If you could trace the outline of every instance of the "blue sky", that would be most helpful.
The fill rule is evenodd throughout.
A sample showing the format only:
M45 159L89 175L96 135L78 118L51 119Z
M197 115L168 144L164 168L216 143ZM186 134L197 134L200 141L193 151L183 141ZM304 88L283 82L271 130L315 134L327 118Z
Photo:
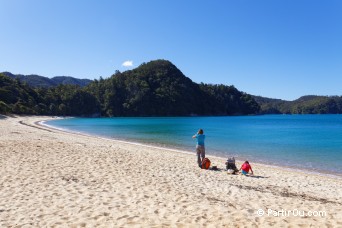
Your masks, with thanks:
M245 92L255 95L292 100L304 95L342 95L342 1L336 0L220 0L204 1L198 0L174 0L170 1L154 0L107 1L85 0L0 0L0 72L7 71L17 74L37 74L49 77L64 75L92 79L102 77L107 78L117 70L124 71L138 66L142 63L157 59L166 59L171 61L188 77L197 82L232 85ZM131 61L132 65L122 66L125 61Z

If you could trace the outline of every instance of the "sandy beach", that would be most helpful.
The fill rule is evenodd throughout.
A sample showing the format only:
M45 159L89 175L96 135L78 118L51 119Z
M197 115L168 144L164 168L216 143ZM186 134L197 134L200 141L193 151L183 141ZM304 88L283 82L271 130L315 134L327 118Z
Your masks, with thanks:
M176 152L171 150L133 144L95 137L64 132L35 124L39 121L50 119L52 117L8 117L0 119L0 227L184 227L324 227L342 227L342 179L297 171L251 163L256 176L229 175L224 170L224 159L208 156L220 171L200 170L196 164L195 152L191 154ZM242 162L237 162L238 168Z

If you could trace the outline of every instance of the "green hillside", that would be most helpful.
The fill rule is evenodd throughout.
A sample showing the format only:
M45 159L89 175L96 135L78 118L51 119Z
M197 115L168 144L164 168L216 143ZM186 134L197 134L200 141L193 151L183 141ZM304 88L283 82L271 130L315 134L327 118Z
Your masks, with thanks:
M254 96L254 98L261 108L260 113L263 114L342 114L342 96L320 96L310 95L308 96L303 96L296 100L292 101L287 101L283 100L266 98L262 97Z
M104 115L113 116L185 116L208 115L240 115L255 114L259 112L259 107L250 95L241 92L232 86L217 85L199 84L192 82L189 78L185 77L181 71L169 61L163 60L159 60L146 63L133 70L121 73L117 71L111 78L104 80L96 80L85 88L96 97L103 106L102 109Z
M95 80L85 87L61 84L57 86L46 88L33 88L26 84L0 74L0 99L0 113L34 114L55 115L92 116L192 116L215 115L244 115L257 114L260 108L251 95L238 91L234 86L200 84L196 84L188 78L175 66L171 62L164 60L158 60L143 64L134 70L122 72L117 72L108 79Z
M13 79L17 79L24 83L24 82L33 87L45 87L43 88L57 86L61 84L76 85L83 87L87 85L92 82L92 80L86 79L81 79L75 78L68 76L56 76L50 79L50 78L38 75L29 75L13 74L9 72L3 72L2 74L9 77Z

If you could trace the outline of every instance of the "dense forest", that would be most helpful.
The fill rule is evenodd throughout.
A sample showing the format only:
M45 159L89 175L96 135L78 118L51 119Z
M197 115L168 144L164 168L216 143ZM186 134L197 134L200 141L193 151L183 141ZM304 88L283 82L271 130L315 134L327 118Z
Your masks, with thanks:
M317 96L311 95L309 96L304 96L297 99L293 101L287 101L278 99L274 99L266 98L258 96L252 96L260 106L260 114L342 114L342 96Z
M57 86L61 84L76 85L83 87L87 85L92 82L92 80L86 79L81 79L75 78L68 76L56 76L50 79L50 78L38 75L29 75L13 74L9 72L2 72L2 74L11 78L20 80L21 82L25 82L29 85L33 87L52 87Z
M14 114L49 115L88 115L99 112L99 105L95 97L78 86L72 85L61 85L49 88L33 88L17 79L12 79L4 75L0 74L0 113L7 114L13 113Z
M156 60L141 65L135 69L123 72L116 71L110 78L95 80L86 86L69 85L61 84L51 87L32 87L18 78L13 79L3 74L0 75L0 113L51 115L94 116L192 116L215 115L246 115L259 113L260 108L251 95L239 91L234 86L203 84L196 84L188 78L175 66L171 62L164 60Z
M197 84L187 77L175 66L171 62L164 60L156 60L141 65L135 69L123 72L116 71L112 76L106 79L100 78L94 81L77 79L70 77L56 77L52 79L35 75L27 76L13 75L7 72L0 74L0 113L5 114L59 115L66 116L186 116L214 116L237 115L274 114L335 114L342 113L342 97L336 96L305 96L293 101L287 101L250 95L240 91L233 86L205 84Z

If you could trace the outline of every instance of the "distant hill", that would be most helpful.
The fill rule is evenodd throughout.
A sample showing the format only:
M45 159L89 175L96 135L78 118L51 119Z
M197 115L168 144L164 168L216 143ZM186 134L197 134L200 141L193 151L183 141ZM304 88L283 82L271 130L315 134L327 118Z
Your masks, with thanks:
M20 114L43 115L63 115L86 116L93 116L97 115L101 112L100 105L94 96L93 96L78 85L65 85L61 84L53 87L33 87L26 83L24 83L20 80L13 79L5 75L0 73L0 114Z
M78 85L82 87L83 87L91 83L92 81L93 80L85 79L79 79L68 76L56 76L50 79L58 85L60 84L67 85L65 84L74 85Z
M326 96L306 95L308 96L303 96L293 101L287 101L278 99L274 99L257 96L252 96L255 100L260 106L260 113L263 114L342 114L342 96Z
M241 115L249 115L258 114L260 107L250 95L240 91L233 86L204 84L197 84L183 74L177 67L167 60L155 60L141 65L135 69L123 72L118 71L108 79L95 80L84 87L63 84L66 78L57 78L59 85L55 86L47 86L33 87L29 84L23 83L21 79L17 80L8 77L9 74L0 74L0 113L55 115L86 116L206 116ZM28 78L34 79L45 85L50 81L43 77L35 75Z
M98 81L96 80L87 87L87 91L93 94L101 103L103 107L103 114L109 116L200 116L209 115L213 116L224 115L244 115L257 114L259 110L259 106L250 95L240 91L233 86L220 85L200 84L194 83L191 79L187 77L174 65L170 61L164 60L156 60L141 64L141 65L135 69L123 72L117 72L108 79Z
M79 79L68 76L57 76L50 79L50 78L38 75L26 75L16 74L16 75L9 72L3 72L2 74L9 77L13 79L18 79L23 82L25 82L29 85L33 87L51 87L56 86L61 84L66 85L66 84L71 85L77 85L83 87L87 85L92 82L92 80L86 79Z
M212 84L196 83L182 73L174 64L166 60L156 60L141 64L135 69L122 72L117 71L109 78L96 80L78 79L70 77L55 77L51 79L37 75L14 75L8 72L0 74L0 113L52 115L88 116L216 116L270 114L342 114L342 97L336 96L305 96L293 101L288 101L257 96L253 96L239 90L233 86Z

